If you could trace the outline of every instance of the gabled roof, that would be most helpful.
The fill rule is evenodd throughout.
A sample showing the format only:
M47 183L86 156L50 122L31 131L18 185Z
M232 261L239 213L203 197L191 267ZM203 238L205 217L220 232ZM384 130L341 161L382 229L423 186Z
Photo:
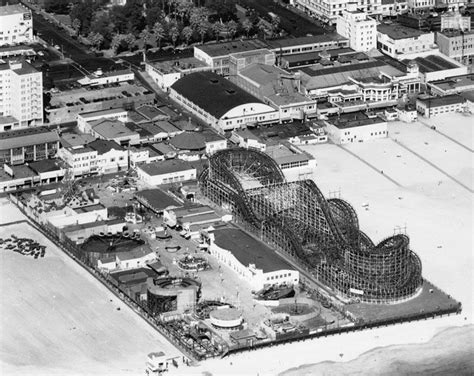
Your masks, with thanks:
M191 102L216 118L219 119L230 110L241 105L251 103L264 103L260 100L226 79L212 72L196 72L183 77L171 86L171 88Z

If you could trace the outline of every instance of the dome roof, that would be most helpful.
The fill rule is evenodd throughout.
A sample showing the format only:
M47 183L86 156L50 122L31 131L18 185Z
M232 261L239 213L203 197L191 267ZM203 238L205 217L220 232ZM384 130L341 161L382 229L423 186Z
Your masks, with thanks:
M172 138L169 142L172 145L176 148L182 150L200 150L205 148L205 138L201 134L193 132L184 132Z

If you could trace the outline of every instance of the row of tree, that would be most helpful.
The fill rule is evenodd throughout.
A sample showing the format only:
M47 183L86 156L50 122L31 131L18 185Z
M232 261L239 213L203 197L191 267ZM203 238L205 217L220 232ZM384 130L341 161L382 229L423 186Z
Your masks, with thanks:
M278 33L280 29L278 17L274 18L271 22L260 19L255 12L249 12L248 17L240 23L236 15L235 0L128 0L125 6L104 7L105 0L73 0L69 2L62 0L63 7L67 5L73 27L77 34L86 37L90 44L97 49L110 48L116 53L125 50L132 50L136 48L159 47L166 42L171 44L175 47L180 43L188 45L194 42L204 42L205 40L225 38L231 39L241 35L249 36L261 32L264 36ZM58 7L57 0L48 0L50 7L54 6Z

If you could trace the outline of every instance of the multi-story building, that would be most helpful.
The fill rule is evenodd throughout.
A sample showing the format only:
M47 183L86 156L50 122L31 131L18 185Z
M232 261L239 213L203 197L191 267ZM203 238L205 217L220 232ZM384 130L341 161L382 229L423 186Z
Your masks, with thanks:
M435 2L437 7L445 9L456 12L457 11L461 8L465 6L466 2L470 2L470 0L466 1L462 0L436 0Z
M455 94L442 97L436 97L418 98L416 102L416 106L417 112L423 116L428 118L439 115L443 114L452 113L465 110L466 105L466 101L464 97L460 95Z
M296 119L303 119L309 116L316 116L316 100L308 98L300 92L301 82L299 72L293 73L288 73L280 68L263 64L253 64L239 71L235 76L231 76L230 80L246 91L253 95L264 102L279 110L280 114L280 121L286 121Z
M347 0L295 0L296 7L304 11L315 18L331 25L336 24L338 18L344 11L354 7L368 15L378 18L386 16L392 17L402 13L408 9L407 0L359 0L355 1Z
M16 4L14 5L0 6L0 46L7 45L12 45L22 43L31 42L33 39L33 23L31 10L21 5Z
M473 63L474 49L474 31L468 31L454 30L452 31L436 32L436 42L438 45L440 52L448 56L465 65L469 65Z
M433 32L425 32L400 25L388 24L381 24L377 26L377 48L385 54L397 59L403 58L403 55L408 55L421 52L434 51L438 49L435 43L435 36Z
M421 9L434 8L435 6L435 0L408 0L408 9L412 10L412 11Z
M43 124L43 88L42 73L38 71L26 61L10 61L6 62L0 59L0 132L36 126Z
M468 15L463 15L458 12L446 12L441 15L441 31L448 30L456 30L471 31L471 17Z
M97 152L96 162L97 170L98 174L108 173L112 173L120 171L124 171L128 169L129 159L128 155L128 151L113 141L103 140L96 140L86 145Z
M376 20L368 16L364 12L357 10L344 10L337 20L337 32L344 37L348 38L350 47L357 51L368 51L376 48L377 38Z
M78 146L76 147L61 148L58 153L58 157L67 163L74 176L80 176L95 173L97 172L97 159L98 151L86 146Z
M4 163L9 164L16 165L25 163L54 157L59 149L59 136L55 131L51 131L45 127L36 127L38 128L23 129L5 132L0 133L0 164Z

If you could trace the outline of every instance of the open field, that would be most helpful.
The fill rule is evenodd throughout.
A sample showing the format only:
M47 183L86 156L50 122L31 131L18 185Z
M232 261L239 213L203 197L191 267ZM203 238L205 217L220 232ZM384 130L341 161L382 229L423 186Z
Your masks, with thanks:
M0 237L8 237L13 233L20 237L32 238L47 246L45 258L34 259L12 252L4 251L0 254L1 264L1 273L2 301L0 311L0 373L7 375L19 374L23 375L112 374L143 374L147 353L154 351L164 351L168 356L180 355L178 351L150 326L90 275L32 227L24 223L0 227ZM2 222L13 217L5 214L16 213L7 205L1 205Z
M340 147L329 144L303 147L317 158L318 166L314 178L322 192L328 197L329 192L340 191L340 197L352 204L359 215L360 228L376 242L394 233L395 226L405 227L410 239L412 248L421 257L424 277L463 304L463 311L460 315L415 322L278 346L268 349L234 355L222 360L210 360L203 363L198 368L181 369L178 373L197 374L206 371L216 375L230 374L235 375L250 374L273 375L293 367L325 361L349 361L374 348L394 345L417 344L427 342L437 333L447 327L470 325L462 330L472 332L473 314L472 286L473 282L473 240L472 236L473 220L473 194L421 158L399 146L394 140L386 139L347 147L352 154ZM420 124L393 123L388 126L391 136L403 141L411 140L409 147L429 162L443 164L439 168L458 179L464 179L464 173L472 174L472 154L466 153L464 148ZM437 351L428 345L425 351L419 353L419 362L430 362L436 354L472 353L472 345L459 337L454 337ZM387 364L403 362L405 354L411 351L411 345L406 345L407 352L387 351L384 360ZM366 368L365 362L358 362L358 368L350 368L350 374L371 374L377 368ZM458 124L464 121L464 127L472 127L472 119L453 113L451 122ZM438 154L446 149L454 162L444 161ZM431 147L425 149L424 140L429 140ZM461 128L468 134L470 128ZM363 204L369 204L368 209L364 209ZM322 368L322 374L328 368Z

